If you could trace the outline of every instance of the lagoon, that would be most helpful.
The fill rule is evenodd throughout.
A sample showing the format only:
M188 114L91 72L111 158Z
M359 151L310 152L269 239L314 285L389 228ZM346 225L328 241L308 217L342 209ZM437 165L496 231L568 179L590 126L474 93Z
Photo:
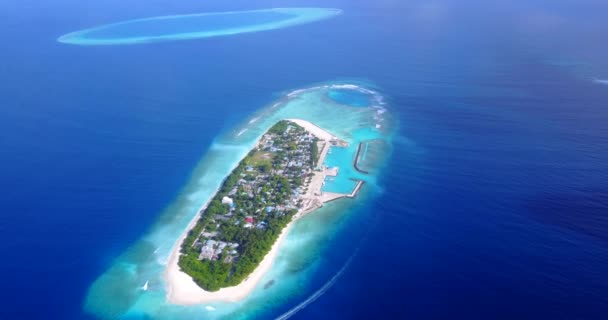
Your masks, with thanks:
M338 103L347 105L355 107L366 107L370 106L371 101L372 97L368 93L354 90L340 89L335 89L328 92L328 97L334 101Z

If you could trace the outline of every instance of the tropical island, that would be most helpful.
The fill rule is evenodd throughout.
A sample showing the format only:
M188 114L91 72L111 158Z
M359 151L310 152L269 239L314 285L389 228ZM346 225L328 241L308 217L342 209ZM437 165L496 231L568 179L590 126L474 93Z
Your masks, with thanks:
M278 122L262 135L253 148L239 163L223 182L216 194L199 213L180 242L179 249L173 254L167 273L169 286L168 299L183 304L217 300L233 301L244 297L253 289L263 274L272 264L278 245L293 221L320 207L326 202L345 197L354 197L363 183L359 180L352 194L321 192L326 177L338 176L338 168L327 168L322 164L331 147L347 147L347 143L306 120L289 119ZM204 291L204 296L195 297L188 293ZM193 282L198 290L192 287Z
M377 195L378 177L392 148L392 136L397 125L380 93L355 83L328 83L289 91L215 138L202 158L193 169L191 176L172 202L166 207L150 230L115 260L89 287L83 306L86 312L102 319L113 319L135 317L186 319L199 317L208 318L255 313L262 308L291 297L316 274L316 261L324 256L319 245L331 240L341 221L348 221L359 206L353 201L340 201L327 205L328 200L357 196L359 205ZM302 184L298 187L289 183L290 190L297 193L301 203L293 202L297 210L282 229L278 227L269 234L264 249L254 245L251 252L259 253L256 261L250 259L249 268L255 267L239 284L228 286L229 281L238 282L230 274L249 253L245 253L246 244L239 242L240 232L270 232L265 210L249 212L244 206L252 198L240 198L238 184L231 188L222 188L235 170L257 176L273 165L273 156L279 152L279 141L268 137L269 130L284 120L291 132L276 134L295 134L300 126L307 141L296 142L296 150L284 149L288 158L291 152L313 153L312 139L317 139L318 157L308 176L301 174ZM206 227L198 230L200 235L192 243L200 242L197 249L190 252L195 259L186 258L204 270L213 264L228 263L222 267L230 267L228 276L212 273L199 281L210 290L205 290L179 265L184 241L203 217L212 200L222 201L226 195L231 199L221 210L233 209L234 222L241 220L232 240L221 239L222 220L214 218L215 237L201 237L203 232L214 232ZM213 240L208 247L214 250L210 260L200 256L208 240ZM364 181L369 190L364 198L357 195ZM263 150L270 138L275 149ZM220 289L211 292L214 280ZM236 186L238 193L227 195ZM310 164L302 158L302 168ZM221 244L223 251L214 257ZM223 218L228 214L215 213ZM240 213L239 202L244 212ZM287 214L289 210L278 210ZM266 201L276 201L268 197Z

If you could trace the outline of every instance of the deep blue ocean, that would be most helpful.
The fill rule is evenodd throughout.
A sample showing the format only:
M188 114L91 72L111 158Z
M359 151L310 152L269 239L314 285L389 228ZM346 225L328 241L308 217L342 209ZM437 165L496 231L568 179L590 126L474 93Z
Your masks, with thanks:
M131 244L141 237L189 178L189 174L215 138L284 92L324 81L354 79L371 82L388 98L388 108L399 117L399 131L380 183L381 195L357 208L366 218L354 216L328 246L327 252L337 252L353 240L348 235L366 232L357 254L338 282L320 298L296 314L292 319L606 319L608 315L608 86L593 80L608 79L608 2L589 0L484 1L480 0L234 1L52 1L10 0L0 3L0 218L0 319L93 319L81 310L88 286ZM313 6L342 8L345 12L336 18L279 30L208 39L121 46L86 47L61 44L55 39L68 32L112 22L161 15L277 7ZM327 254L318 273L307 285L312 293L345 262ZM296 299L259 317L272 319L301 302Z

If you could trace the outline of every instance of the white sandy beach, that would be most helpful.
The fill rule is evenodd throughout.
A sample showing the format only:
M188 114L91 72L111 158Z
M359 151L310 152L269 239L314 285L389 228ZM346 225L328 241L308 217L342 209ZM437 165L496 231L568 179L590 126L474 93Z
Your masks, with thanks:
M231 287L221 289L215 292L209 292L202 289L194 282L192 278L179 269L178 262L181 244L189 230L194 226L200 215L206 205L204 205L182 234L172 250L164 275L167 287L167 299L170 303L182 305L187 305L217 302L233 302L241 300L245 298L251 293L271 267L277 255L278 251L294 222L301 216L302 212L299 212L289 224L284 229L275 243L259 265L248 278L238 285ZM301 126L322 140L327 140L335 139L335 136L312 123L301 119L285 119L295 123ZM325 151L319 161L322 162L326 153Z
M190 276L180 271L177 264L179 255L179 246L173 249L165 274L167 282L167 300L171 303L183 305L188 305L215 302L232 302L239 301L247 297L253 290L265 274L270 268L276 257L279 248L295 219L286 226L268 254L264 258L260 264L248 278L238 285L233 287L223 288L215 292L209 292L204 290L197 285ZM183 235L179 242L180 246L183 239Z
M295 123L302 127L314 135L318 138L322 140L326 140L328 141L332 139L337 139L337 137L327 131L312 123L305 120L297 119L285 119L287 120Z

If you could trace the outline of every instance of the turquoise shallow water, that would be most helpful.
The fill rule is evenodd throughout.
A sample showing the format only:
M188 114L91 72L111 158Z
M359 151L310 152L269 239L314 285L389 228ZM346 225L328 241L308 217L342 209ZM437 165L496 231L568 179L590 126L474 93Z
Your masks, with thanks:
M287 12L267 11L245 11L247 12L224 14L207 14L164 17L130 21L123 23L110 25L90 31L87 35L88 38L108 39L117 38L148 37L156 37L171 34L189 33L198 32L211 32L224 29L228 29L241 27L245 25L255 25L279 22L288 19L296 18L298 15Z
M338 176L334 177L326 177L325 182L322 188L322 191L348 194L354 191L358 180L367 181L370 175L357 171L353 165L357 152L359 144L362 143L362 151L359 157L361 163L365 163L373 168L377 165L367 157L368 153L372 153L369 146L368 141L375 140L382 138L378 133L377 129L359 129L353 133L353 142L347 147L332 147L325 160L324 165L331 168L337 167L339 172ZM376 151L383 153L380 149Z
M389 142L395 125L383 106L377 106L363 109L333 102L327 99L327 91L344 86L337 84L326 84L307 89L290 92L217 139L195 169L189 182L146 235L119 257L112 266L93 283L88 292L85 304L86 311L106 319L129 316L139 317L144 316L156 319L185 319L203 313L205 318L247 318L298 294L307 283L307 278L316 271L321 258L320 252L325 241L339 230L340 222L347 218L348 207L362 199L338 201L319 210L298 221L288 235L273 266L249 297L239 303L216 303L192 306L179 306L168 304L165 299L166 291L163 274L169 256L177 240L203 204L210 199L223 180L237 163L244 157L263 133L278 120L289 118L297 118L310 121L331 132L349 143L349 148L335 148L325 164L341 167L335 188L347 188L352 178L366 180L366 188L374 189L376 176L359 174L352 167L352 160L359 142L371 139L383 139ZM265 291L264 284L273 279L277 283ZM360 90L355 86L346 86L345 90ZM380 95L372 91L367 92L380 100ZM144 283L148 283L147 291L143 290Z
M351 90L336 89L328 91L328 97L333 100L339 103L356 107L369 107L372 101L372 97L364 92L357 91Z
M325 184L322 188L322 191L341 193L351 193L355 187L357 182L354 180L357 176L353 176L353 172L349 169L352 164L352 160L354 156L353 151L356 152L356 148L353 150L352 145L346 148L342 147L332 147L325 160L324 165L331 168L335 167L339 167L339 174L335 177L326 177Z
M86 45L107 45L130 44L177 40L182 40L222 36L276 29L307 23L329 18L341 13L340 9L318 8L274 8L272 9L179 15L164 16L138 19L114 23L68 33L58 38L59 42L71 44Z
M367 141L373 140L379 137L378 132L382 125L379 123L372 128L362 128L352 132L352 142L346 147L331 147L325 159L323 165L330 168L338 168L339 174L335 177L327 176L322 191L348 194L352 192L356 186L358 180L367 180L367 175L357 171L353 165L360 142L363 146L360 159L365 160L369 147ZM334 88L327 91L328 101L342 105L358 108L370 107L375 102L377 107L382 104L381 96L365 90L354 90L350 88Z

